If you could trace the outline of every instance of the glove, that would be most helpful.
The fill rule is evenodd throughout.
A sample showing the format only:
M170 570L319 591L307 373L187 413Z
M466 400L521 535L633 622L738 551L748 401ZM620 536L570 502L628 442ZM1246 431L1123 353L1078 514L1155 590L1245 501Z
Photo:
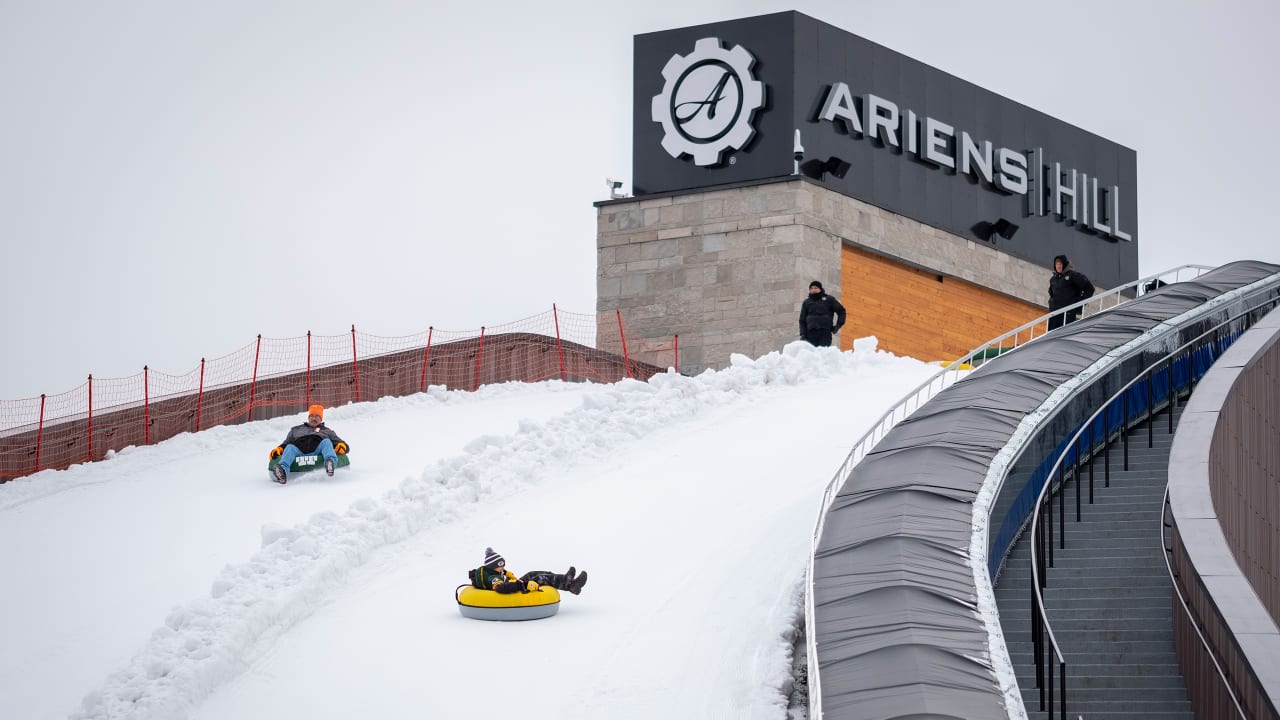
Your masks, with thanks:
M336 454L341 455L345 455L350 450L345 442L338 442L335 446L335 450Z
M534 592L538 591L539 587L540 587L538 583L534 581L528 581L526 586L528 592Z
M270 451L269 458L274 459L280 457L283 453L283 448L277 446Z

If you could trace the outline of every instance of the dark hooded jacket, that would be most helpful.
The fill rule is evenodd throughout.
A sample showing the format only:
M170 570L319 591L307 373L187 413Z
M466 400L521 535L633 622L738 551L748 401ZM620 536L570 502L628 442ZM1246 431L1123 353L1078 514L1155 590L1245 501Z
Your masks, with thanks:
M518 580L514 574L504 568L491 568L482 566L472 570L468 574L473 586L479 589L492 590L500 594L509 594L526 591L527 582Z
M1058 261L1062 262L1063 268L1060 272L1055 270L1049 281L1049 307L1051 311L1060 309L1090 297L1094 294L1095 288L1088 278L1083 274L1071 267L1065 255L1055 256L1055 268Z
M811 287L816 286L821 292L815 295L810 295L803 301L799 317L799 328L801 336L807 338L810 330L828 330L836 333L844 325L846 318L846 310L839 301L825 293L820 283L814 282Z

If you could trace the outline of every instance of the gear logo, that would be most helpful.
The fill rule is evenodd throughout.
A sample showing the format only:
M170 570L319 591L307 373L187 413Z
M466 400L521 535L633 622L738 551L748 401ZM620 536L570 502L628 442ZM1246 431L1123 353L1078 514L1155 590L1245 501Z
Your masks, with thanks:
M662 92L652 98L651 119L663 126L664 134L662 146L671 157L679 159L683 155L691 155L696 166L714 166L720 163L726 151L743 149L754 136L753 116L765 103L765 85L752 75L755 57L739 44L726 51L718 38L704 38L697 41L692 52L685 56L676 54L669 59L662 71L665 82Z

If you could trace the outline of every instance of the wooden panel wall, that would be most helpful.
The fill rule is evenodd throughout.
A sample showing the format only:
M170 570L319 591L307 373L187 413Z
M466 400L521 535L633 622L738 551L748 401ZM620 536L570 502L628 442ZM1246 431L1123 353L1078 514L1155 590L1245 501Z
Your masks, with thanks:
M1043 315L1047 310L968 282L918 269L845 243L842 247L842 302L848 313L847 325L840 333L841 348L850 350L854 339L875 334L881 349L927 361L956 359L981 343Z

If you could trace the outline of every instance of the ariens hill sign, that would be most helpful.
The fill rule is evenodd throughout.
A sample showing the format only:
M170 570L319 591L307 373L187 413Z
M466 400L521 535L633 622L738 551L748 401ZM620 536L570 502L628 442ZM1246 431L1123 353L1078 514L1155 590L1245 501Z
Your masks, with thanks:
M1137 278L1136 155L1129 149L795 11L636 36L635 41L633 187L637 196L788 176L796 169L796 139L803 148L799 171L836 191L960 236L996 244L996 249L1046 266L1056 254L1065 254L1101 286L1108 287ZM1020 227L1015 237L1005 239L990 230L1001 219Z

